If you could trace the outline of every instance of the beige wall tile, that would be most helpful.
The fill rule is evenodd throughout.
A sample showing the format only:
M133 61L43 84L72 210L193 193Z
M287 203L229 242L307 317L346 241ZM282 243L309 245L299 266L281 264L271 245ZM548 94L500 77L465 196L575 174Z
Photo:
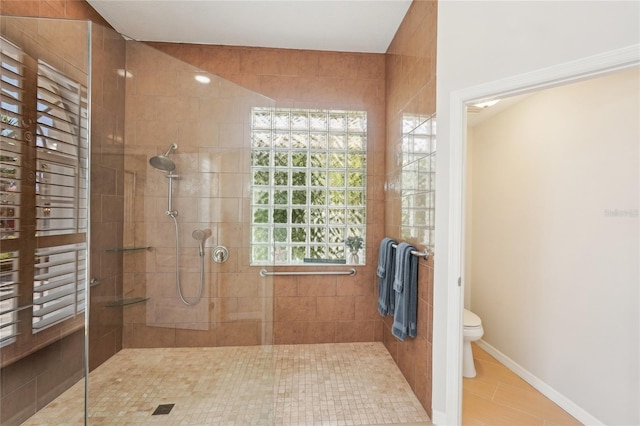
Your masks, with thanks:
M324 321L342 321L355 320L355 301L354 296L340 296L336 297L317 297L316 301L317 305L317 318Z
M302 341L297 343L313 344L324 343L331 343L335 342L336 325L336 321L305 321L300 323L302 330Z
M297 281L297 295L302 296L336 296L336 281L335 277L318 275L316 276L300 277Z
M375 334L375 328L377 324L377 321L357 321L336 321L336 342L368 342L372 341Z
M258 345L262 343L261 339L260 324L256 323L224 323L218 325L216 329L217 335L217 344L220 346L237 346Z
M316 320L317 316L316 297L279 297L274 300L274 319L276 322L287 321L305 321Z

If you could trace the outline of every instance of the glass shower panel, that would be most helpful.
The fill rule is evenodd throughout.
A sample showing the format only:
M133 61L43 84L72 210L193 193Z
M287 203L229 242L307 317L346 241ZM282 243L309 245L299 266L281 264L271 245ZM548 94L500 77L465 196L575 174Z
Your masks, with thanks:
M0 155L0 353L3 387L0 411L0 424L19 424L30 417L71 386L83 388L87 359L85 351L85 319L87 292L88 234L89 82L89 22L1 16ZM84 417L84 397L69 404L68 409L80 423Z
M124 193L125 198L123 243L124 263L123 298L123 356L131 356L126 348L150 348L144 353L148 363L157 362L159 357L176 357L172 365L190 362L191 356L206 359L187 368L202 369L197 388L208 389L206 406L223 407L230 393L242 392L242 404L256 404L269 409L261 414L262 419L273 418L274 368L271 345L273 341L273 297L272 280L260 277L259 268L250 266L249 257L250 208L249 189L251 148L250 131L251 108L273 105L273 101L214 75L202 71L142 43L128 40L126 48L126 105ZM211 371L229 374L239 367L240 359L227 358L235 346L255 346L256 358L263 368L254 389L225 389ZM186 403L179 389L162 389L163 401L177 404L175 410L184 409ZM237 408L233 416L253 416L257 413ZM145 388L136 389L133 376L127 385L131 392L146 392ZM170 373L169 381L181 376L176 373ZM151 348L164 348L156 356Z
M123 245L125 252L124 298L137 302L124 310L124 347L176 347L193 346L206 347L271 344L272 306L271 291L260 279L257 268L249 267L249 202L250 144L249 124L251 107L272 105L271 100L212 74L207 73L139 42L127 42L125 164L125 228ZM229 257L219 264L214 252L217 247L225 247Z

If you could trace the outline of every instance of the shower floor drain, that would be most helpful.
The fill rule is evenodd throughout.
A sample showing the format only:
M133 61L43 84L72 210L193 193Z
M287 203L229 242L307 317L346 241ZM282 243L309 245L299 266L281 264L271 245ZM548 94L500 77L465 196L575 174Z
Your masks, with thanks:
M170 413L175 404L160 404L152 414L153 415L165 415Z

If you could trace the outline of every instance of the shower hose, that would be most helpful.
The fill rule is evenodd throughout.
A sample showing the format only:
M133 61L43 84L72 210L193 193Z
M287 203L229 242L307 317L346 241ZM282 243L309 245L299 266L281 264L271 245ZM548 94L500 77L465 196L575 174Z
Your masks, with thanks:
M175 245L176 267L176 283L178 294L180 298L183 303L189 306L194 306L201 300L204 284L204 255L200 255L200 285L198 294L195 301L191 302L187 301L183 295L180 282L179 265L179 229L177 219L173 213L168 215L173 219L175 228Z

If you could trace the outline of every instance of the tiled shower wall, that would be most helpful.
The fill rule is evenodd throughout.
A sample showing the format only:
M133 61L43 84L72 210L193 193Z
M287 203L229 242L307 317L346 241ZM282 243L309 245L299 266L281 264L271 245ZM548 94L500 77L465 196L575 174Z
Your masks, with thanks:
M407 188L406 182L413 179L402 179L408 175L415 175L416 165L425 163L430 154L435 157L435 138L432 142L433 147L407 157L406 133L408 129L406 123L410 120L423 120L435 114L435 77L437 2L429 0L413 2L386 54L387 126L386 163L385 232L389 237L410 242L419 249L432 244L428 231L434 227L429 211L433 212L433 205L412 205L416 207L423 207L426 214L413 216L409 224L403 214L403 200L405 204L412 198L411 202L428 199L427 184L420 184L420 197L415 196L415 187ZM392 317L385 317L383 342L427 411L431 416L433 297L433 256L426 261L420 259L418 271L418 330L416 338L400 342L391 334Z
M358 267L356 277L317 276L273 277L273 344L373 341L382 339L381 321L376 309L376 281L374 277L377 260L377 247L383 235L384 213L384 190L385 88L384 55L240 47L162 43L150 43L150 45L180 59L275 100L277 107L325 108L366 110L368 115L367 256L366 266ZM261 286L257 267L238 271L232 270L220 275L220 281L228 283L229 290L237 299L227 309L243 310L253 295L243 293L253 286ZM248 246L248 203L245 199L240 207L245 223L237 232ZM242 187L236 188L236 193L249 191L246 178ZM236 314L235 327L243 327L243 320ZM213 316L216 309L226 307L213 307ZM242 291L243 282L248 289Z

